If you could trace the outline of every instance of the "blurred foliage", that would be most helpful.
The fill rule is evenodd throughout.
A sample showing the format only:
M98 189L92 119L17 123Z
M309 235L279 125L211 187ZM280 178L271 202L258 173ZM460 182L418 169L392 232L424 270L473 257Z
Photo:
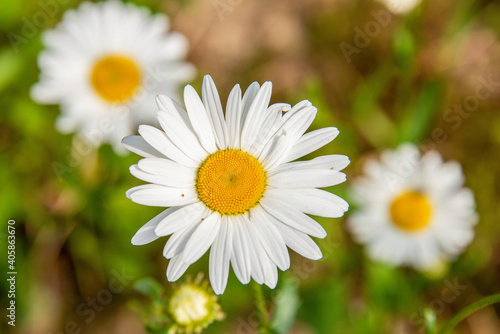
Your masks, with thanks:
M252 81L274 80L273 102L295 103L308 98L320 110L312 127L337 126L341 132L337 140L311 155L348 154L353 164L347 169L348 180L359 173L366 156L408 140L439 150L447 158L462 162L468 186L475 191L480 221L474 242L463 255L437 273L421 273L402 268L396 269L369 261L344 230L342 219L316 218L328 230L328 238L318 241L325 257L316 263L293 254L290 271L280 274L277 290L265 289L267 300L279 300L272 311L278 332L305 333L422 333L432 317L426 309L434 310L438 326L470 302L500 291L500 180L500 113L500 90L494 84L489 98L481 101L475 110L450 122L446 112L474 94L483 77L499 82L500 48L500 4L496 1L425 1L407 15L391 15L390 23L347 60L340 43L355 44L356 28L363 30L368 22L374 21L373 12L385 10L381 3L370 1L308 1L290 4L284 0L273 2L221 1L232 6L222 21L213 2L189 1L136 0L154 11L166 11L173 19L173 27L186 34L192 43L190 60L201 69L199 78L192 84L199 89L203 73L213 74L223 101L234 83L245 87ZM31 32L26 28L49 0L0 1L0 106L0 181L2 185L0 222L15 219L17 232L17 333L69 333L73 322L82 333L144 333L140 317L126 306L137 295L132 286L150 295L161 288L141 279L154 276L161 286L168 285L165 277L166 261L162 256L163 240L137 248L129 243L136 230L162 210L133 204L124 196L126 189L142 183L128 174L128 167L139 159L135 155L117 156L108 145L91 152L76 153L71 149L73 136L59 134L53 126L60 108L35 104L29 97L30 86L38 80L37 55L41 49L40 30L55 26L65 9L75 7L79 1L56 1L57 10ZM250 288L239 283L231 273L227 291L219 298L227 319L208 328L207 333L250 333L258 326ZM498 305L476 313L475 320L461 322L455 333L499 333L500 326ZM98 297L119 274L124 289L113 294L111 303L92 308L89 301ZM442 293L455 280L467 287L450 303L442 301ZM187 273L207 272L207 255L190 268ZM348 199L347 183L329 189ZM0 303L5 306L7 285L4 279L0 284ZM6 226L2 225L0 248L6 249ZM259 42L275 32L282 38L263 44ZM13 330L1 321L0 333ZM0 272L7 273L6 261L0 261ZM11 44L13 33L22 38L19 43ZM242 50L240 39L250 47Z

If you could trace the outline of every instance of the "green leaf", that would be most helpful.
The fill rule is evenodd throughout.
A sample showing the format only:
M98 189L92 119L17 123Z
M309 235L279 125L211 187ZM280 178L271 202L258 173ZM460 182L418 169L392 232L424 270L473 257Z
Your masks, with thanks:
M351 103L351 113L352 119L361 134L372 146L382 148L392 144L394 138L397 133L394 123L379 105L379 100L386 91L390 77L390 72L388 68L381 67L370 75L365 82L361 83L357 88L353 96Z
M160 300L162 295L164 291L163 287L155 280L152 278L148 277L139 280L134 284L134 288L138 291L156 301Z
M406 69L410 68L412 64L414 58L416 47L415 38L412 32L406 27L402 27L402 28L396 31L394 37L393 41L393 45L394 55L397 63L401 68Z
M402 121L400 142L404 142L407 141L418 142L423 139L434 119L434 114L438 107L439 98L441 95L441 85L437 82L431 82L426 84L416 102L414 107L407 107L409 108Z
M479 300L471 304L463 309L445 324L441 329L439 334L445 334L450 333L451 330L463 320L467 317L474 312L492 304L500 302L500 293L495 295L489 296Z

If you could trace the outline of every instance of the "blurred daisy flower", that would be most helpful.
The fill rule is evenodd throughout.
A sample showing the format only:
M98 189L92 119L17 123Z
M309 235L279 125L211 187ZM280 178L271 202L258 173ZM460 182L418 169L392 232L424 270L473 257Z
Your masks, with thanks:
M353 201L359 205L359 210L350 215L347 226L357 241L366 245L367 252L373 259L380 260L394 266L408 265L420 270L428 270L438 265L444 260L448 260L461 253L474 237L474 226L477 222L474 196L471 190L464 187L464 176L458 162L444 162L437 151L430 151L421 156L418 147L412 144L403 144L394 151L388 150L382 153L380 161L370 160L364 166L365 175L352 182Z
M180 85L193 78L195 71L192 65L183 61L187 52L188 44L185 37L178 33L166 33L169 27L168 17L160 14L151 15L147 9L118 1L109 1L98 3L83 2L78 9L66 11L62 20L56 28L43 33L42 39L45 49L39 56L40 79L32 88L31 95L35 101L45 104L60 104L61 114L57 120L56 128L63 133L77 132L97 146L104 142L110 142L116 150L124 150L119 141L125 136L132 134L138 124L155 121L155 112L154 97L159 91L175 95Z
M245 284L252 278L258 283L274 288L277 282L277 266L282 270L289 269L290 261L287 246L307 258L315 260L322 258L321 250L309 236L323 238L327 235L325 229L307 214L325 217L341 217L348 208L347 202L334 194L315 188L335 185L345 181L346 175L340 171L349 164L348 157L341 155L322 156L309 161L291 162L327 144L337 136L339 131L332 127L305 133L315 117L317 110L309 101L303 101L294 106L282 103L269 106L273 84L266 82L260 87L255 81L243 95L238 84L229 95L225 117L216 87L210 76L205 76L202 89L202 100L191 86L186 86L184 93L185 109L166 96L158 96L159 113L158 118L162 130L146 125L139 126L140 136L128 136L123 141L124 147L146 158L129 168L135 177L151 183L130 189L126 195L134 202L144 205L170 207L142 227L132 239L132 243L138 245L148 243L162 236L171 235L164 249L164 256L170 260L166 276L171 282L176 280L211 247L209 265L209 277L215 293L222 294L226 287L230 263L238 279Z
M421 3L422 0L377 0L382 3L394 14L405 14L410 12Z
M189 276L184 283L172 286L172 292L165 291L162 285L155 280L150 278L143 278L135 283L136 290L151 298L147 303L138 300L130 303L131 307L142 316L148 330L148 332L173 334L182 333L200 333L211 324L216 321L224 320L225 316L219 303L218 298L211 289L207 280L205 280L203 274L198 274L195 279Z
M207 281L203 279L203 275L198 275L194 280L188 279L187 282L176 288L169 301L168 306L168 310L174 324L169 328L168 334L183 333L199 333L215 321L224 319L225 315L222 311L217 297L210 288Z

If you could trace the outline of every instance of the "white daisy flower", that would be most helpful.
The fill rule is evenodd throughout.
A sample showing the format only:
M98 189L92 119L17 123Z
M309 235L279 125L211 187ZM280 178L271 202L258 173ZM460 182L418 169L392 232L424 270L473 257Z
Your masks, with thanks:
M130 189L126 195L134 202L144 205L170 207L142 227L132 239L132 244L139 245L148 243L162 236L171 235L165 246L164 256L170 260L166 276L171 282L176 280L211 247L209 265L209 276L214 291L220 295L226 288L230 262L238 279L245 284L252 278L258 283L274 288L277 282L277 267L284 271L290 267L290 261L287 246L303 256L315 260L322 258L321 250L309 236L325 238L325 229L307 214L325 217L341 217L348 208L347 202L334 194L315 188L331 186L344 182L347 176L340 171L349 164L348 157L341 155L322 156L309 161L291 162L327 144L337 136L339 131L333 127L317 130L304 134L316 115L317 109L308 101L303 101L294 106L282 103L269 106L272 85L269 81L260 86L255 81L242 96L240 86L236 85L229 95L225 117L216 87L210 76L205 76L202 91L203 101L191 86L186 86L184 93L185 109L166 96L159 96L157 100L160 110L157 116L163 131L147 125L139 126L140 136L128 136L123 141L124 146L145 158L129 168L135 177L151 183Z
M471 190L464 187L464 176L459 163L455 162L444 163L439 153L435 151L430 151L421 156L418 147L412 144L404 144L394 151L388 150L382 153L380 161L370 160L364 166L365 175L354 181L352 188L354 201L359 205L359 210L350 215L347 225L358 242L365 244L368 253L373 259L380 260L394 266L409 265L421 270L427 270L444 260L448 260L461 253L474 237L474 226L477 221L474 196Z
M161 14L151 15L147 9L116 1L98 3L83 2L76 10L67 10L57 28L43 32L42 39L45 49L39 56L40 80L32 88L31 95L36 102L47 104L60 104L61 112L56 125L58 130L63 133L77 132L97 146L104 142L110 142L117 150L124 149L119 143L123 137L134 133L136 125L156 120L154 96L160 91L175 94L182 84L193 78L195 71L192 65L183 61L188 49L187 39L180 33L166 33L169 26L168 18Z

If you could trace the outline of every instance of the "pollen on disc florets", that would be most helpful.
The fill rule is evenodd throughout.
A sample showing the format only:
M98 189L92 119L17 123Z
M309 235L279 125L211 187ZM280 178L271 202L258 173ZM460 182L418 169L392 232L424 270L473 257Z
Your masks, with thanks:
M250 154L239 150L231 149L225 149L217 152L209 156L201 166L198 171L196 186L200 200L212 210L227 215L241 214L246 212L257 204L263 195L266 185L266 174L264 169L258 160Z
M430 201L424 194L413 191L409 191L401 194L394 199L390 207L390 213L393 223L401 229L411 232L415 232L423 229L428 226L431 220L432 212L432 207Z
M92 85L95 90L104 100L116 103L123 102L129 99L136 91L139 88L141 79L140 76L141 74L138 66L135 61L127 57L119 55L109 55L98 60L94 65L92 69L90 78Z

